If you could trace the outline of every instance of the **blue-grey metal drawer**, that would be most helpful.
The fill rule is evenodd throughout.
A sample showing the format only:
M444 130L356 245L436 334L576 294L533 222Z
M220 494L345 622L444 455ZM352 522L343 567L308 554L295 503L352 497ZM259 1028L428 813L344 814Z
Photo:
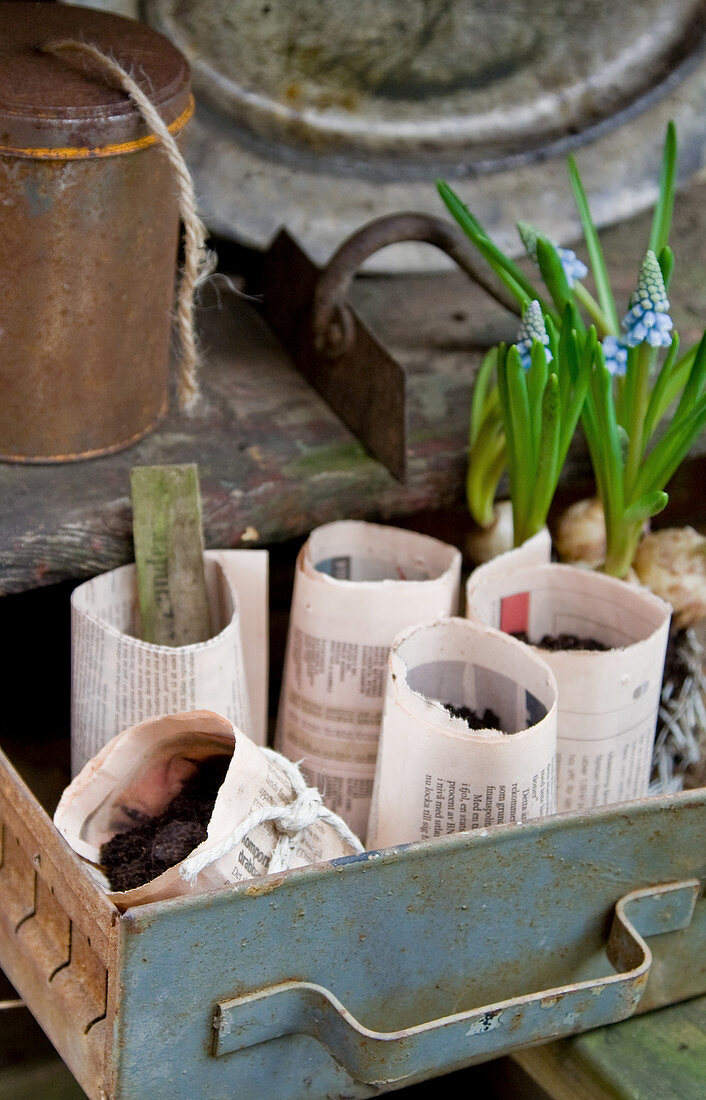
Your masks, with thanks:
M7 764L0 771L0 813L7 849L29 847L26 880L0 866L0 962L91 1097L209 1100L288 1100L368 1097L527 1045L572 1033L706 991L706 790L480 832L350 858L194 898L177 899L120 913L109 907ZM105 976L105 1006L73 1018L60 1005L80 1002L82 971L70 960L52 980L40 971L51 926L64 927L42 918L42 905L29 905L23 923L3 918L13 890L24 889L64 907L70 928L82 939L84 964L94 947L99 954L82 972L86 987L100 1001L101 973ZM89 916L100 942L92 943Z

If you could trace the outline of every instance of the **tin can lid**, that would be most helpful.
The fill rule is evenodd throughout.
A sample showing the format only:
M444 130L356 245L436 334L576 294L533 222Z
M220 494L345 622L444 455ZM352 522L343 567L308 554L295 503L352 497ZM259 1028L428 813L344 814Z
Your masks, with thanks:
M114 152L129 151L133 143L149 138L149 129L131 100L100 73L95 63L80 52L55 55L43 51L52 42L75 40L95 46L115 60L137 80L168 125L188 118L190 99L190 68L184 56L167 38L144 24L106 12L56 3L3 1L0 5L0 152L29 156L49 156L79 150L85 155L103 155L106 148Z

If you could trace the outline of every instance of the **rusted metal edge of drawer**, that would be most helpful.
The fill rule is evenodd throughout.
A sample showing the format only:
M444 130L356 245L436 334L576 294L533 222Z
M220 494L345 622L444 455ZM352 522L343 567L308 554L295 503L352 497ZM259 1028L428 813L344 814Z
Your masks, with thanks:
M106 1075L106 1039L112 1026L111 990L115 977L116 930L118 914L55 829L44 810L4 756L0 752L0 964L87 1094L95 1099L104 1095L103 1083Z
M112 936L119 913L106 896L97 886L81 861L59 834L45 811L4 754L0 750L0 824L11 831L23 848L37 873L51 889L59 902L90 941L94 950L105 966L109 965L113 955Z

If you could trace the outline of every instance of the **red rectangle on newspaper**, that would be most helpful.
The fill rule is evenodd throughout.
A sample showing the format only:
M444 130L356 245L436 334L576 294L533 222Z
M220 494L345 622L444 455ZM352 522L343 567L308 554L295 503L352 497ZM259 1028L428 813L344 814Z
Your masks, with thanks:
M503 598L501 602L500 629L507 633L528 632L530 592L524 592Z

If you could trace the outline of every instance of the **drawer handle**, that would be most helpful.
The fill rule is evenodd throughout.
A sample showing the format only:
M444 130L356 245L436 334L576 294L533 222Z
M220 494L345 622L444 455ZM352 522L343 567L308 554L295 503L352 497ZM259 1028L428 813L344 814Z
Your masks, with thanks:
M218 1003L215 1009L213 1055L220 1056L291 1034L311 1035L352 1078L370 1085L380 1085L490 1058L496 1053L604 1025L632 1015L646 986L653 955L642 937L686 928L690 924L700 887L698 878L631 891L617 902L606 954L618 973L525 995L391 1032L373 1031L359 1022L329 990L311 982L290 981Z

